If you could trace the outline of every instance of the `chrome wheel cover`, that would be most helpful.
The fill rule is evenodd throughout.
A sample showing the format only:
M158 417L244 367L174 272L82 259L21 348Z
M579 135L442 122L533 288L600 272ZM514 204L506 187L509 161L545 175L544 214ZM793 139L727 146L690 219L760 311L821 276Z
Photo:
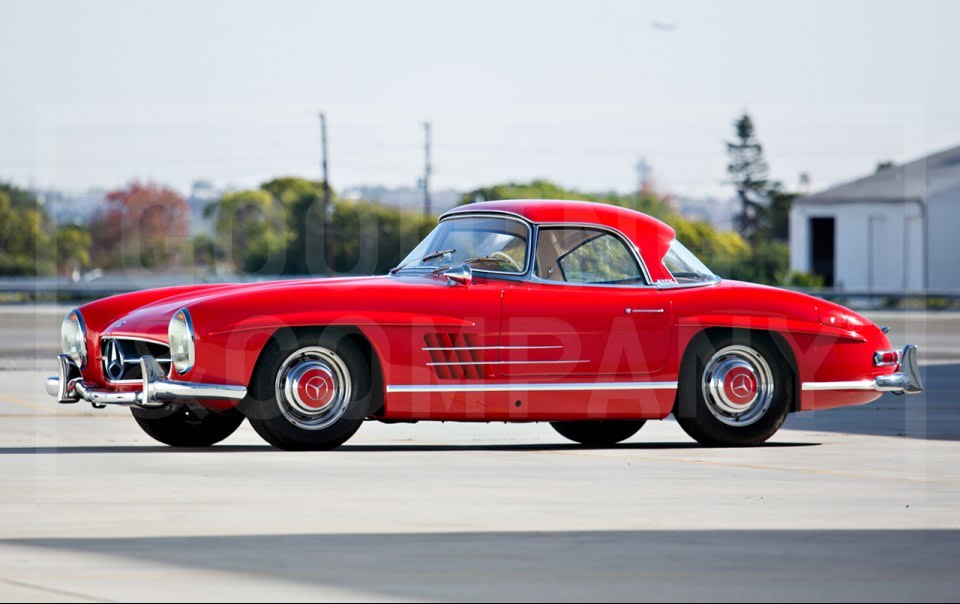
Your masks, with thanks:
M287 357L278 371L275 386L275 398L280 412L292 424L304 430L321 430L334 424L345 414L351 398L352 384L350 373L342 359L332 350L319 346L303 347Z
M713 416L726 425L740 427L751 425L763 417L772 404L774 396L774 382L772 370L764 357L756 350L747 346L731 345L715 352L704 367L701 386L703 397L707 407Z

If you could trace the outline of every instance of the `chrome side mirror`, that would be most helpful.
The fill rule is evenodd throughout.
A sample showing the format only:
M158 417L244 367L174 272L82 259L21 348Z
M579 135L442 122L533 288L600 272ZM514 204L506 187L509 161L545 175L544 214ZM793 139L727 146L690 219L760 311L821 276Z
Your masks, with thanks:
M443 276L447 278L447 285L450 286L459 285L463 286L468 285L472 282L472 270L468 264L462 263L443 272Z

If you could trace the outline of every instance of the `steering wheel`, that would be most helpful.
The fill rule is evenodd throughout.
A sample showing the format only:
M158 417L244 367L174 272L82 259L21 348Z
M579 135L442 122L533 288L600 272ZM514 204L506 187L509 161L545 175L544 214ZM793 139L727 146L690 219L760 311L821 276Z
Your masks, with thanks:
M523 267L518 264L516 260L507 254L501 251L496 251L491 253L489 257L496 259L508 265L512 268L519 272L523 272Z

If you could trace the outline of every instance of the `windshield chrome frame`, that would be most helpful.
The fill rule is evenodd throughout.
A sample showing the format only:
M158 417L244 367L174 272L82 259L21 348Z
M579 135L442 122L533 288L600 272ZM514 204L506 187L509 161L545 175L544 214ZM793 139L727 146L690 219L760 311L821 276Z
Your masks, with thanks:
M522 216L508 212L498 211L477 211L475 212L454 212L445 214L438 220L438 226L446 221L488 217L496 217L514 221L524 225L527 230L527 241L525 263L522 272L514 272L479 269L472 269L475 276L487 276L498 279L523 281L529 276L533 265L532 258L535 229L533 224ZM401 269L395 275L401 275L408 271L412 273L429 274L444 266L439 264L437 267L412 266Z

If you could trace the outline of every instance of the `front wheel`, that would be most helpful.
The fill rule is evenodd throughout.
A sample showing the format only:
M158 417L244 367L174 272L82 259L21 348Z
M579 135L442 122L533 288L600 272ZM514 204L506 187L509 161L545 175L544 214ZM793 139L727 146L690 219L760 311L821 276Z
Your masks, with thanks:
M551 422L552 427L561 435L575 442L589 446L612 446L636 434L644 424L643 420L637 421L575 421Z
M708 446L754 446L764 443L781 427L790 409L793 398L793 374L789 365L768 337L758 334L727 334L719 337L700 339L682 367L680 388L675 416L681 428L698 442Z
M144 432L159 442L176 447L204 447L213 445L228 437L240 426L244 419L243 415L234 410L214 412L197 405L178 404L155 409L131 408L132 415Z
M355 433L368 413L371 395L371 365L350 339L332 331L303 333L276 338L267 345L254 376L250 395L244 403L244 408L254 429L268 442L278 448L289 450L323 450L338 447Z

